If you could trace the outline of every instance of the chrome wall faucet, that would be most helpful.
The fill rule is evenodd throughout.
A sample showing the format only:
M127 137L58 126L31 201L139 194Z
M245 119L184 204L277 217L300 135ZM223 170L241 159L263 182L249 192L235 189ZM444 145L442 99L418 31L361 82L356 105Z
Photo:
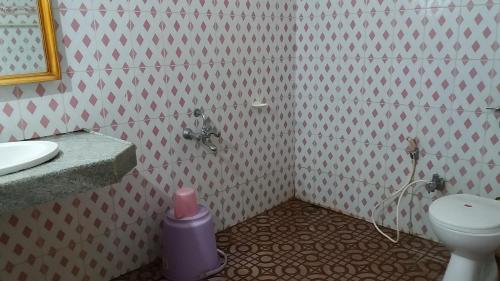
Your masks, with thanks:
M188 140L195 140L202 143L204 145L212 152L217 152L217 147L213 143L210 136L220 137L221 135L220 131L214 125L209 117L204 113L203 109L200 108L193 111L193 115L196 117L201 117L203 121L201 130L194 130L189 128L185 128L183 132L183 137Z

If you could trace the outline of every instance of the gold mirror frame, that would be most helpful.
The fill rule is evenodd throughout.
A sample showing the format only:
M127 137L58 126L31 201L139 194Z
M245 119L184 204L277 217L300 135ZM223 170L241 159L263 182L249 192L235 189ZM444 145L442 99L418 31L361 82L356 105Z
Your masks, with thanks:
M42 35L47 71L42 72L7 75L0 75L0 86L17 84L41 82L61 79L61 72L59 63L56 38L53 21L50 0L37 0L40 22L40 26Z

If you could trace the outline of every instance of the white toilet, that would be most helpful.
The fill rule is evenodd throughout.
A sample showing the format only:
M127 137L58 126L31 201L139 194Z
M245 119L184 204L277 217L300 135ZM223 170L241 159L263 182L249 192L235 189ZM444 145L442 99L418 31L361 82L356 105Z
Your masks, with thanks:
M500 201L464 194L459 194L442 197L431 204L429 212L431 224L436 235L451 252L451 257L443 281L497 281L498 271L495 260L494 255L495 250L500 247Z

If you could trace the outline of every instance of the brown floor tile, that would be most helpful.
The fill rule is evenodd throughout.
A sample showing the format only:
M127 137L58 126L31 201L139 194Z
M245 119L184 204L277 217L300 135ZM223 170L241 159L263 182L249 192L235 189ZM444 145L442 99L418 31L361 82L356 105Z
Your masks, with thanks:
M439 280L444 272L448 255L445 248L431 241L402 233L400 243L394 244L388 241L377 232L370 223L300 201L292 200L217 234L218 246L228 254L228 264L225 270L210 280L324 280L347 281L389 280L428 281ZM116 281L164 281L161 276L161 263L158 261L114 280Z

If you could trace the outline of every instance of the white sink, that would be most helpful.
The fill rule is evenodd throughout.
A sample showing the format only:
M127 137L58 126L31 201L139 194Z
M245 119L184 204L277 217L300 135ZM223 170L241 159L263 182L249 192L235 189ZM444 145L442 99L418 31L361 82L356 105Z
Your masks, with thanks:
M59 150L57 143L46 141L25 141L21 142L16 142L0 143L0 176L16 172L22 170L34 167L52 159L58 154Z

